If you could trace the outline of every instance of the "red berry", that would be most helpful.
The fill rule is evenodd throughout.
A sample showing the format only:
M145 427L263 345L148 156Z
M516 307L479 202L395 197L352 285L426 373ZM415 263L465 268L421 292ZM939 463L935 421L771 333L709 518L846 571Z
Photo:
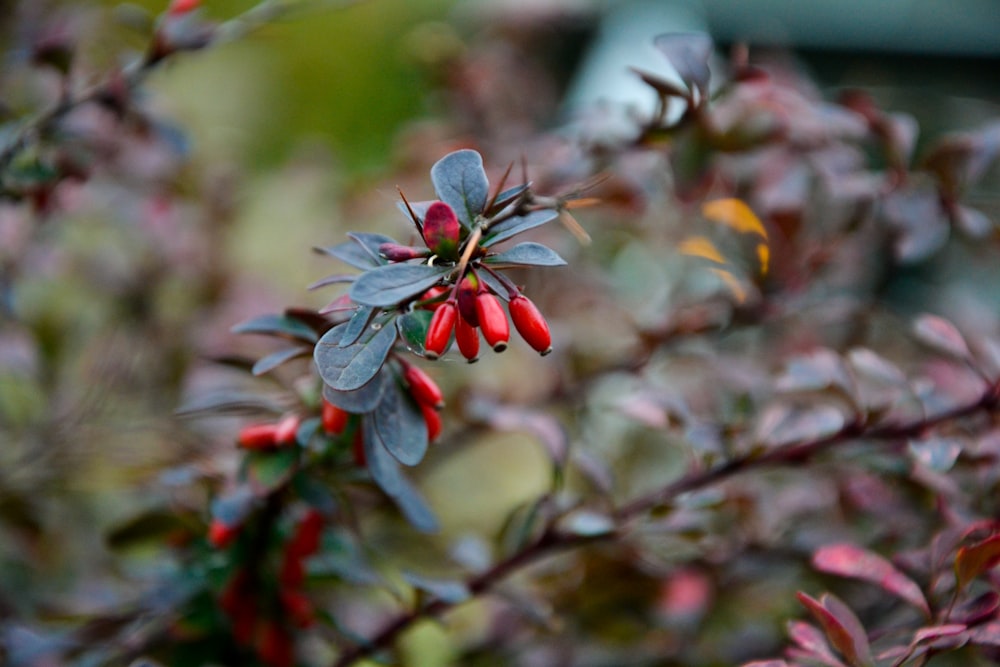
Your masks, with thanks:
M229 546L235 539L239 533L240 529L240 525L232 525L226 524L218 519L213 519L210 524L208 532L208 539L211 545L218 549L223 549Z
M293 640L288 630L275 620L268 620L264 626L257 647L257 655L261 661L270 667L293 667L294 661L294 653Z
M419 404L441 409L444 405L443 393L431 377L419 367L407 364L404 369L403 379L409 387L411 394Z
M446 203L439 201L434 201L428 208L424 217L422 234L427 247L435 254L443 258L453 260L458 259L459 238L461 229L458 219L453 209Z
M273 448L276 443L276 424L253 424L245 427L239 432L238 441L239 445L244 448L253 450Z
M551 336L549 328L544 318L533 302L522 295L518 295L511 299L508 305L512 321L517 331L529 345L543 356L551 352Z
M477 328L466 321L463 317L459 317L456 323L456 341L460 351L465 358L471 363L478 359L479 351L479 334Z
M296 440L296 436L301 421L299 417L295 415L289 415L278 422L275 428L274 442L278 445L286 445L293 444Z
M425 340L425 356L430 359L436 359L446 351L449 345L457 316L457 309L454 301L448 301L436 309L429 324Z
M301 558L309 556L319 551L320 537L325 520L324 516L318 511L314 509L310 509L299 523L286 548L286 554Z
M228 582L222 592L219 599L219 606L225 613L231 617L235 616L238 611L247 601L251 597L247 595L248 586L250 581L249 573L244 569L240 569Z
M419 405L427 428L428 440L432 442L440 435L442 428L442 421L439 412L432 408L426 405Z
M420 296L419 301L424 302L431 302L429 303L424 303L419 307L428 310L435 310L445 302L441 300L434 301L448 292L448 288L438 285L427 290Z
M324 432L330 435L340 435L345 429L351 414L324 399L322 402L321 413L321 424Z
M289 588L298 588L302 586L305 578L305 567L302 559L295 554L286 551L283 556L281 570L279 576L279 580L282 585Z
M246 646L250 645L256 633L258 621L257 608L256 602L253 598L248 596L240 607L230 616L232 625L232 633L236 642L241 645Z
M200 0L172 0L167 10L167 13L172 16L176 16L187 13L196 9L201 5Z
M364 442L362 430L359 428L356 432L352 444L352 453L356 467L366 467L366 455L364 449Z
M506 314L498 298L490 292L482 292L477 296L476 305L480 328L487 343L497 352L501 352L506 349L509 338L509 326Z
M459 285L457 296L457 301L460 318L465 320L469 324L474 327L479 326L476 302L479 291L479 283L478 279L475 275L470 273L463 278Z
M305 628L311 626L315 620L315 614L312 603L307 596L296 590L285 588L279 592L281 603L293 624L301 628Z

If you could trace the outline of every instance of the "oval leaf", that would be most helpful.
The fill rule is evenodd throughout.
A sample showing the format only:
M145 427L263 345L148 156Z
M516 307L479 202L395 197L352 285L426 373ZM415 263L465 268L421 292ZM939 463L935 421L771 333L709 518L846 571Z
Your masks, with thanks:
M931 614L930 608L919 586L895 567L891 562L877 554L850 544L835 544L820 548L813 554L812 563L817 570L836 575L863 580L872 583L897 596L921 610L929 618Z
M672 65L683 82L692 90L706 91L710 76L708 62L712 51L713 45L711 38L703 33L670 33L661 35L655 38L654 45L660 52L664 54Z
M399 316L395 321L400 334L406 345L416 353L422 356L424 352L424 344L428 327L433 314L430 310L418 309Z
M256 362L252 368L252 374L256 376L262 375L292 359L307 355L311 352L310 348L304 347L296 347L282 349L265 356Z
M870 646L862 625L852 611L837 598L830 594L824 594L819 601L804 593L799 592L796 597L810 612L821 626L828 640L853 667L866 667L873 664Z
M241 334L256 334L280 336L303 341L309 343L315 343L317 339L317 334L310 326L296 319L281 315L270 314L257 317L232 327L232 333Z
M427 429L421 411L408 394L394 383L384 394L373 415L375 430L384 446L400 463L410 466L418 464L426 453L428 445Z
M970 546L964 546L959 549L955 561L955 570L958 588L962 589L971 581L1000 562L1000 534L996 534Z
M372 261L375 266L387 264L387 260L379 253L379 247L385 243L396 243L395 239L382 234L357 232L350 232L347 236L358 245Z
M323 388L323 396L330 403L348 412L355 414L364 414L373 411L381 400L383 394L390 381L384 372L379 372L369 382L359 389L351 391L339 391L325 384Z
M517 245L503 252L485 257L482 262L494 265L546 266L561 266L567 263L554 251L546 246L535 242L525 242Z
M960 359L967 360L971 359L971 353L965 340L956 327L948 321L940 317L929 314L924 314L918 318L914 325L914 335L924 344L938 351Z
M338 343L339 347L346 347L355 343L358 341L373 318L378 311L376 308L365 306L360 306L355 312L347 323L342 332L341 337Z
M366 419L363 426L364 450L368 469L375 481L389 497L393 499L409 522L418 530L425 532L437 532L438 526L436 518L423 499L402 473L397 462L388 452L379 439L371 419Z
M335 246L325 247L314 247L316 252L328 255L358 269L366 270L380 265L384 263L384 258L380 261L372 257L370 253L356 242L348 241Z
M431 169L431 178L438 197L452 208L465 228L471 229L473 222L482 211L489 195L489 184L481 156L476 150L464 149L449 154L439 160Z
M384 363L396 340L396 328L389 323L357 343L347 347L339 347L336 342L341 332L339 327L333 329L319 341L314 352L314 359L319 373L323 380L335 390L349 392L362 388L374 378ZM329 334L336 334L329 343L326 339Z
M440 278L453 270L452 266L432 266L424 264L401 264L388 265L371 270L359 276L352 286L349 293L352 300L359 304L377 307L390 307L421 293L438 282Z

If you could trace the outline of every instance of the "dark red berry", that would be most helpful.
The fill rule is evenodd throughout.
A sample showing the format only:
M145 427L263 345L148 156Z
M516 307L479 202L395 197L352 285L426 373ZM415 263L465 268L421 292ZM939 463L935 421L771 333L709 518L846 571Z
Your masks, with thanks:
M230 545L235 539L239 533L240 525L230 525L225 523L218 519L213 519L210 524L208 532L208 539L211 545L218 549L223 549Z
M506 349L509 338L509 326L506 314L498 298L490 292L482 292L477 296L476 305L480 328L487 343L497 352L501 352Z
M551 336L549 328L544 318L533 302L522 295L518 295L511 299L508 305L512 321L517 331L530 346L543 356L551 352Z
M446 351L450 343L452 333L454 329L457 316L457 307L453 301L448 301L435 310L428 327L425 342L425 356L429 359L437 359Z
M292 589L285 588L280 591L279 594L283 608L294 625L301 628L306 628L311 626L315 620L315 612L311 602L307 596L299 591Z
M459 317L456 323L456 341L460 351L465 358L471 363L478 359L479 351L479 334L477 328L467 322L463 317Z
M252 450L273 448L276 444L276 424L253 424L245 427L239 432L238 439L239 446Z
M408 365L404 368L403 378L410 390L411 394L419 404L429 406L435 409L441 409L444 405L443 393L431 377L417 366Z
M479 280L475 275L470 273L463 278L459 285L457 296L457 301L460 318L465 320L469 324L474 327L479 327L478 317L476 306L477 297L479 293Z

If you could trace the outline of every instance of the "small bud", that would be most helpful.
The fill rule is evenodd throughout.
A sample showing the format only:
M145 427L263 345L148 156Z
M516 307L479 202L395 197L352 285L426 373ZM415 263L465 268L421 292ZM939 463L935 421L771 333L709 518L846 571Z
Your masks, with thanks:
M253 450L268 449L274 447L277 442L276 435L277 426L274 424L253 424L245 427L239 432L238 441L239 446L243 448Z
M350 413L334 405L323 398L321 410L321 425L324 432L330 435L339 435L345 430L350 416Z
M218 519L213 519L210 524L208 532L208 541L215 549L224 549L230 545L236 538L240 531L240 526L227 524Z
M379 245L379 254L383 257L392 262L400 262L429 256L429 250L425 248L418 248L390 242Z
M457 317L457 307L453 301L448 301L436 309L429 324L425 340L425 356L429 359L438 359L448 348Z
M285 417L276 424L274 431L274 440L276 445L289 445L295 443L298 429L301 422L300 418L296 415L290 415Z
M478 360L479 350L479 334L477 328L467 322L463 317L459 317L456 323L456 341L460 351L470 364Z
M428 374L417 366L406 365L404 369L403 378L410 390L411 394L418 403L439 410L444 407L444 399L440 388Z
M456 214L448 204L440 201L434 201L428 208L424 217L422 233L427 247L435 254L445 259L454 260L458 259L458 251L461 228Z
M429 406L421 404L420 407L427 429L428 441L432 442L436 440L442 431L442 421L439 412Z
M509 338L509 326L506 314L499 300L493 293L483 292L477 297L476 306L480 327L487 342L495 352L501 352L506 349Z
M549 328L544 318L533 302L519 294L510 300L508 305L512 321L517 331L529 345L543 356L551 352L551 336Z

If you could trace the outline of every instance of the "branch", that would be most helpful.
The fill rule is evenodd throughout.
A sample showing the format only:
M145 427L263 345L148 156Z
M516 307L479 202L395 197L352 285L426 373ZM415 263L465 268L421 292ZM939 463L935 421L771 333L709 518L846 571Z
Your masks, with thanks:
M845 443L860 439L883 442L891 442L921 435L928 429L983 412L993 412L1000 408L1000 384L990 385L975 401L904 424L869 424L859 421L850 422L834 434L819 438L784 445L762 453L747 454L706 469L688 474L659 489L636 498L617 509L612 515L620 526L637 518L685 493L706 488L741 474L760 469L792 465L808 461L819 453ZM538 539L481 573L468 578L465 583L470 595L474 597L488 592L509 576L525 567L556 553L588 544L618 539L625 532L620 529L604 534L587 536L559 531L550 526ZM349 647L339 657L332 667L347 667L388 647L405 631L419 620L438 617L459 603L433 597L421 606L399 614L365 643Z

